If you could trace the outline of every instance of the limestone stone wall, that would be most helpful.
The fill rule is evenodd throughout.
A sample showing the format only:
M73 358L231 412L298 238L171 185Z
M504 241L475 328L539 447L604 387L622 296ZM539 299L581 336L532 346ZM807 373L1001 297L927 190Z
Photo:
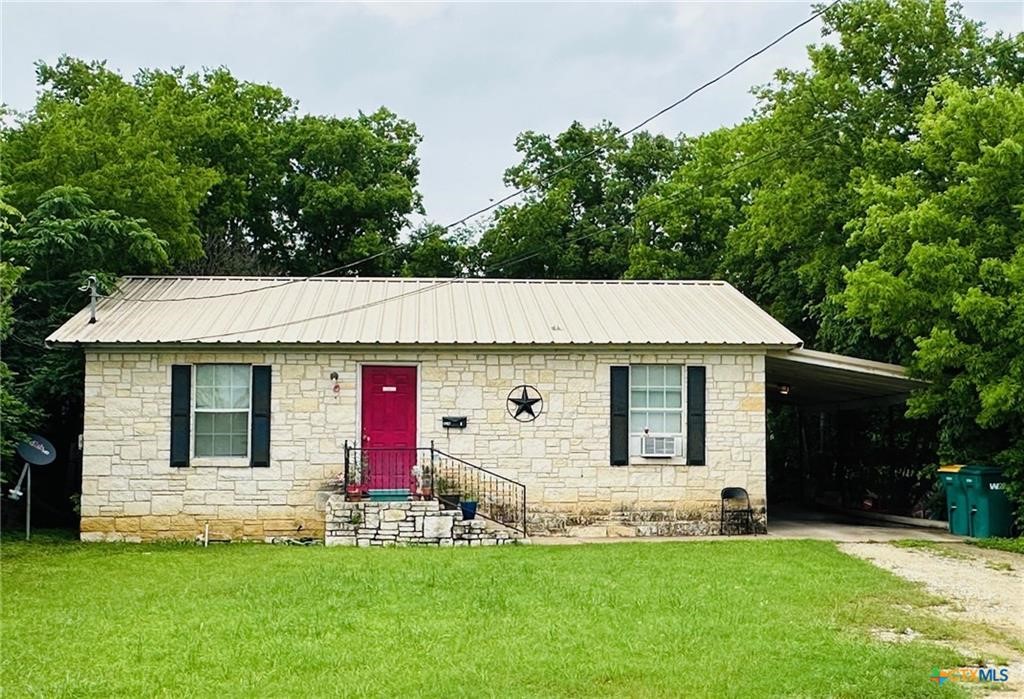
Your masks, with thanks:
M716 509L722 486L745 486L757 507L764 507L765 485L764 354L735 350L515 349L401 349L374 352L359 348L296 349L266 352L227 348L203 352L170 350L90 351L86 354L85 417L82 499L82 537L87 540L118 539L191 538L209 524L212 535L259 539L280 536L323 536L328 480L342 471L344 440L357 441L359 366L376 363L414 364L419 368L419 444L435 442L438 448L526 484L531 521L540 529L555 530L557 522L593 522L624 512L657 513L658 520L706 518ZM271 467L257 469L230 459L194 461L189 468L169 467L171 365L221 362L272 365ZM609 466L610 366L632 363L702 365L707 367L707 466L687 466L680 460L633 458L628 466ZM518 384L534 385L544 397L544 411L535 422L518 423L506 412L506 396ZM444 415L465 415L469 423L464 430L444 430L440 422ZM329 376L339 373L339 391Z
M439 502L435 500L394 502L348 502L343 495L335 494L327 499L325 544L329 546L401 546L418 545L446 547L503 545L523 541L522 534L479 518L466 521L458 510L442 510Z

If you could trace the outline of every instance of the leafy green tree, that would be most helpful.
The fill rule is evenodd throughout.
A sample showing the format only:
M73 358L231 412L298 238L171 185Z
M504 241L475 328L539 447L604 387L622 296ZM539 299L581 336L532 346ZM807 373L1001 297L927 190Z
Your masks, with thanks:
M23 221L7 232L4 241L4 256L19 272L5 268L5 284L18 273L18 294L4 297L12 302L13 320L3 331L18 341L4 344L4 359L17 379L10 394L24 403L42 423L36 426L57 438L54 443L70 444L80 430L83 386L80 353L48 351L43 344L45 337L86 303L89 296L79 289L92 275L98 279L101 292L110 290L119 276L128 273L148 273L166 269L169 263L168 245L141 220L98 208L82 188L63 186L46 191ZM24 426L28 411L11 415Z
M401 276L410 277L438 277L445 278L466 276L476 271L475 257L469 230L449 232L443 227L435 224L427 224L420 227L412 233L402 248Z
M576 122L556 137L526 131L517 138L516 147L523 160L505 172L505 184L512 188L531 188L521 202L498 209L493 224L479 240L479 255L490 276L558 278L620 278L627 268L629 249L635 237L633 218L639 200L652 184L665 178L682 163L685 150L681 141L642 132L623 138L618 129L606 122L590 129Z
M839 298L849 317L868 323L871 333L912 356L912 368L931 384L911 402L912 413L940 417L942 458L996 460L1011 473L1010 494L1024 506L1024 319L1024 87L969 88L946 80L928 95L916 127L919 137L913 140L891 138L876 145L906 165L903 172L890 177L866 173L859 184L866 210L849 222L850 247L869 256L846 273L847 287Z
M195 215L218 176L216 170L188 160L176 140L172 104L149 105L141 91L98 63L87 63L64 58L52 67L40 64L37 69L39 83L43 89L32 112L4 131L0 178L9 185L8 200L21 211L30 211L44 193L57 186L74 186L86 190L99 207L133 218L145 219L152 230L165 242L172 261L182 262L198 258L203 254Z
M167 71L146 70L139 73L134 82L152 113L163 115L183 157L218 174L197 211L195 223L200 233L204 257L178 266L181 272L201 274L279 274L288 271L292 248L285 227L278 225L278 200L287 157L281 141L287 123L295 117L296 104L276 87L237 80L225 67L187 75L182 69Z
M312 274L353 260L380 254L397 243L399 233L408 223L408 215L422 211L421 198L416 189L419 170L416 148L421 139L414 125L384 108L374 113L346 119L307 116L288 123L282 135L286 166L280 196L280 218L293 252L288 271L299 274ZM395 270L386 264L393 256L381 255L356 269L360 274L385 274Z
M413 124L384 109L350 118L296 116L296 104L275 87L239 81L223 68L200 72L144 70L129 81L100 64L63 57L52 66L40 64L37 70L42 92L33 111L4 130L0 177L10 184L11 203L27 212L42 193L57 185L81 186L100 207L144 220L167 245L174 271L207 274L310 274L382 251L396 242L409 214L421 211L416 151L420 138ZM381 255L359 273L395 273L399 260L394 256Z
M629 251L627 277L639 279L658 279L665 278L700 279L715 278L719 273L727 233L743 220L744 198L751 190L751 182L738 170L743 164L736 156L743 153L744 128L718 130L691 140L688 145L688 158L667 180L653 184L641 199L635 213L636 239Z
M995 306L1013 297L1011 259L1020 246L1020 105L1018 91L1022 80L1024 36L987 35L955 6L939 2L863 0L840 4L825 16L825 31L838 41L809 48L810 69L778 72L775 84L757 90L761 106L752 119L721 137L727 151L752 164L738 171L729 159L714 163L715 153L701 150L664 189L690 203L688 190L700 190L697 205L718 203L725 183L739 186L710 238L724 241L717 275L729 278L814 346L907 363L933 384L911 403L911 415L939 420L939 459L975 458L1003 463L1012 475L1011 494L1024 503L1020 410L1007 398L1016 386L1012 361L1019 355L1020 341L1008 342L1014 323L1009 314L999 317L1003 340L996 341L990 324L988 342L962 295ZM983 268L1002 281L999 293L980 283ZM703 177L688 175L702 159L718 168ZM682 213L683 225L696 226L702 212L697 208Z
M25 401L17 376L9 367L4 359L0 357L0 457L5 465L10 463L15 447L24 437L38 416ZM0 347L5 359L12 339L12 330L14 322L13 299L18 289L18 281L26 269L0 260ZM7 240L24 219L19 212L0 198L0 240ZM6 469L0 473L0 482L5 482L7 475Z
M727 278L814 346L898 361L907 357L872 339L862 326L851 322L834 298L844 287L843 267L855 264L866 251L848 244L847 222L861 214L865 207L860 190L863 171L887 177L906 171L907 161L887 143L916 139L916 116L931 88L946 78L966 86L1021 82L1024 63L1020 59L1023 38L985 34L978 24L965 18L957 5L935 0L859 0L838 4L824 15L823 34L834 40L809 47L810 68L801 71L779 70L773 83L755 90L759 107L747 122L698 138L692 156L669 181L647 193L651 204L639 222L647 233L631 251L629 276L689 276L700 274Z

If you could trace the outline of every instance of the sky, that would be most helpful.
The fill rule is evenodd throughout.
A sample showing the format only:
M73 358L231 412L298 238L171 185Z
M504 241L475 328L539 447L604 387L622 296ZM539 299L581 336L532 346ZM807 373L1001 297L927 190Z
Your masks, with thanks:
M428 219L443 224L455 222L506 193L501 173L519 160L513 145L519 132L530 130L556 134L576 119L589 126L606 119L622 128L629 128L758 49L814 12L807 2L548 3L514 2L488 3L197 2L0 2L0 99L15 110L30 110L35 98L34 62L52 62L62 54L102 61L128 77L140 68L227 66L240 79L276 85L299 103L300 112L345 116L386 107L415 122L422 136L420 186ZM822 40L817 20L716 85L651 124L647 129L671 135L694 134L741 121L755 105L748 89L768 82L777 67L804 68L807 45ZM966 15L1009 33L1024 30L1024 1L965 3Z

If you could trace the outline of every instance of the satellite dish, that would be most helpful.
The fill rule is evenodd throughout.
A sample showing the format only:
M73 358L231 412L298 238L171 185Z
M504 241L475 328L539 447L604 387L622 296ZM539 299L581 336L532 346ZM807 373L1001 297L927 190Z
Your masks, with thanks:
M30 434L26 439L17 445L16 451L21 458L26 462L33 465L47 465L53 462L56 457L56 451L52 444L44 438L38 435Z

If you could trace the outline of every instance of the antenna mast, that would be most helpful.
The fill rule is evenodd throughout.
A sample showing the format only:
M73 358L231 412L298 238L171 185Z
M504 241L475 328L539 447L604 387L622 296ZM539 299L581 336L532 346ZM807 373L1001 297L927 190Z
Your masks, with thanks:
M89 323L92 324L97 322L96 311L96 306L98 297L97 282L96 276L90 275L87 280L87 285L79 288L80 291L86 291L90 292L90 319Z

